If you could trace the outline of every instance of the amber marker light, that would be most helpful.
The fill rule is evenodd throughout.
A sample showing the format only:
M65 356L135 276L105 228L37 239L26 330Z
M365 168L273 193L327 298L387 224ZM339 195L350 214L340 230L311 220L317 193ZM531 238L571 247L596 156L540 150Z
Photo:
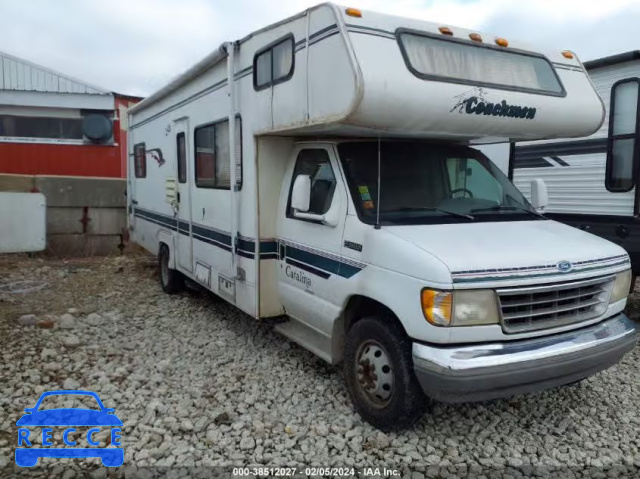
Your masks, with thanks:
M453 296L451 292L433 290L424 288L421 292L421 304L423 313L426 320L434 326L449 326L451 323Z
M477 42L483 42L482 37L480 34L476 33L470 33L469 36L470 39Z
M452 30L448 27L444 26L440 26L439 29L440 33L444 35L452 36L453 34Z
M361 10L354 8L347 8L345 11L346 15L353 17L360 18L362 17L362 13Z
M499 46L504 47L508 47L509 44L507 40L503 38L496 38L495 43Z

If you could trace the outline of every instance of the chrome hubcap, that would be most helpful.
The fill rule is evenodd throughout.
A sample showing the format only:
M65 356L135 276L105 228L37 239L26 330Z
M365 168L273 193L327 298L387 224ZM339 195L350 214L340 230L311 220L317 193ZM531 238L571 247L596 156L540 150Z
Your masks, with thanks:
M360 347L358 352L356 369L358 381L361 387L372 404L378 407L386 406L391 400L394 390L394 377L389 358L385 350L378 342L372 340L366 342Z

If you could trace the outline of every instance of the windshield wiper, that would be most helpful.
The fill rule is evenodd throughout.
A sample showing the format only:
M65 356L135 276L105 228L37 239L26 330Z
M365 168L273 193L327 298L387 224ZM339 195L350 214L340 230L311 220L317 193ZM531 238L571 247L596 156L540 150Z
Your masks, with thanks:
M434 211L444 213L453 216L468 219L473 221L476 218L472 215L460 213L450 211L439 208L431 207L402 207L384 211L385 213L392 212L390 213L397 212L426 211Z
M525 208L514 206L497 205L492 207L484 208L472 209L471 212L495 211L519 211L523 212L542 218L546 218L545 216L537 212L529 210Z

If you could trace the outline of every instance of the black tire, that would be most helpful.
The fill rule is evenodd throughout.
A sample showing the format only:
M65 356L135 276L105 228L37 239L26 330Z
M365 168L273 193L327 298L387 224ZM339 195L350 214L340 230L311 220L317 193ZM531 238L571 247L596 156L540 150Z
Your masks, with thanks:
M169 267L170 252L168 247L163 243L160 247L158 258L159 262L160 276L160 283L164 292L168 294L176 294L184 289L184 276L178 271Z
M412 343L401 326L394 318L368 317L357 321L347 333L344 358L344 371L347 387L356 410L363 419L379 429L387 431L406 428L416 422L425 411L428 400L424 394L414 373L412 357ZM380 396L372 397L372 393L366 390L363 382L367 382L362 373L364 363L366 368L370 368L368 359L363 361L365 353L371 354L368 347L373 347L373 355L379 354L375 348L381 347L383 362L388 360L391 373L390 377L388 368L383 368L385 374L376 373L373 365L375 381L379 386L380 392L385 386L385 377L391 378L391 386L384 391L391 391L390 397L383 400Z

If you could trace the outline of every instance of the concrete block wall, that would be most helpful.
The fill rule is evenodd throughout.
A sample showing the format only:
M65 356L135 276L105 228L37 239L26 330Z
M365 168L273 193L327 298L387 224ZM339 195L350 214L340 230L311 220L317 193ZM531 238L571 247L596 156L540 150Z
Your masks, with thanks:
M126 227L126 179L16 175L1 174L0 179L0 191L38 191L44 194L47 200L47 252L56 256L86 256L115 254L119 252L122 244L122 229Z

